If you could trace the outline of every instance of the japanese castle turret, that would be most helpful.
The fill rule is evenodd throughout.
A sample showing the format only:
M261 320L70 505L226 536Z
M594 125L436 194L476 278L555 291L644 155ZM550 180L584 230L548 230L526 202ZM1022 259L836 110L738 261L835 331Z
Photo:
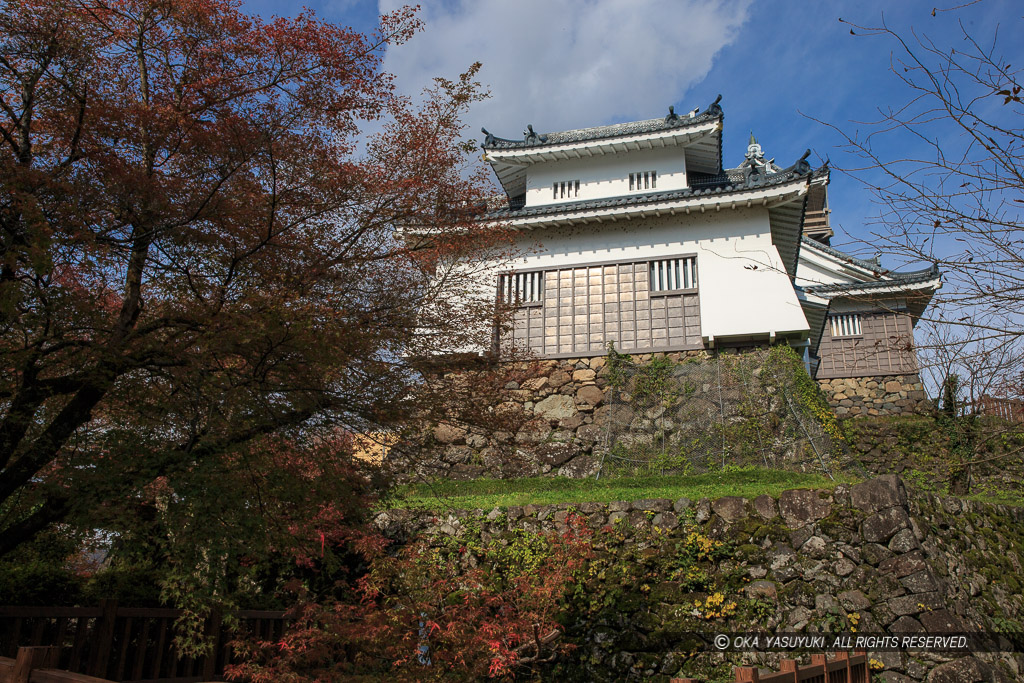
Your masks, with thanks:
M911 345L913 325L941 283L938 272L894 273L831 249L827 202L828 168L811 168L808 151L785 167L766 157L752 133L744 159L734 169L722 166L723 111L719 99L705 109L641 121L543 134L528 126L522 139L501 139L484 130L483 151L506 195L504 205L489 212L483 220L505 223L518 232L521 256L493 275L499 299L514 307L513 323L500 339L503 348L520 347L543 359L605 355L610 342L621 352L635 354L788 343L804 353L809 369L831 378L907 375L917 372Z

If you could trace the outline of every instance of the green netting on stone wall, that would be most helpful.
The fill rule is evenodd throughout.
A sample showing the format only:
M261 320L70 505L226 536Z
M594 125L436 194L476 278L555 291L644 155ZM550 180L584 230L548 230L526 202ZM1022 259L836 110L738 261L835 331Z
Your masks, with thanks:
M848 458L838 424L816 384L807 374L799 357L791 348L782 346L745 353L721 353L712 358L690 359L680 362L657 356L644 364L611 350L608 401L610 408L605 427L600 476L703 473L738 466L756 466L828 473L860 468Z

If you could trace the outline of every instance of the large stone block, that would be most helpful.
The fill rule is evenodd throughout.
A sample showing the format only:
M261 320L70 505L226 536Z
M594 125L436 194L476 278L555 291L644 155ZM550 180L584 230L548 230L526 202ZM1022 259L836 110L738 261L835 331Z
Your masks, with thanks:
M742 497L732 496L727 496L718 499L712 502L712 508L715 513L728 522L732 522L741 519L746 516L746 501Z
M925 629L930 633L960 633L971 630L966 628L961 618L945 609L938 609L921 614L919 618Z
M1013 679L1002 671L972 656L939 665L932 670L926 679L927 683L1010 683Z
M576 393L576 400L577 404L584 404L592 406L596 406L602 403L604 399L604 393L600 388L595 385L587 385L579 389Z
M548 386L554 389L558 389L571 381L571 377L569 373L560 369L552 372L547 381Z
M572 381L577 382L593 382L596 376L595 371L588 368L574 371L572 375Z
M467 434L467 429L459 426L448 423L442 423L433 428L433 436L439 443L446 444L458 443L464 440Z
M902 508L897 507L884 510L864 520L861 526L861 534L865 541L872 543L886 543L898 532L904 529L909 529L911 525L907 512Z
M779 500L780 515L789 527L801 527L825 517L830 513L831 507L827 500L822 499L817 491L811 490L789 490L782 493Z
M546 443L538 446L534 449L537 459L542 463L554 467L559 467L574 457L579 454L580 449L578 445L567 443Z
M878 566L878 571L884 574L891 573L898 578L902 578L911 574L925 570L927 566L920 552L916 551L903 555L889 558L881 562Z
M898 476L891 474L881 476L855 485L850 489L852 506L870 514L892 507L907 505L907 495L903 483Z
M838 599L843 608L849 611L857 611L866 610L871 607L871 601L861 590L851 590L839 594Z
M668 499L643 499L632 502L632 509L646 511L661 512L670 510L672 506L672 501Z
M585 455L579 455L571 460L560 468L557 473L561 476L580 479L594 476L601 469L600 460L596 457Z
M535 404L534 412L539 416L549 419L563 420L571 417L578 412L575 403L571 397L562 395L552 395Z
M888 608L897 616L917 615L930 610L942 609L944 605L942 596L937 593L933 592L931 593L923 593L900 596L889 599L887 603Z
M762 495L754 499L753 503L753 507L756 513L764 519L768 520L772 519L778 515L778 505L773 497L766 495Z
M673 511L664 511L655 515L652 521L653 526L664 529L675 529L679 524L678 516Z
M537 377L535 378L528 379L521 383L522 388L531 391L538 391L548 384L548 377Z

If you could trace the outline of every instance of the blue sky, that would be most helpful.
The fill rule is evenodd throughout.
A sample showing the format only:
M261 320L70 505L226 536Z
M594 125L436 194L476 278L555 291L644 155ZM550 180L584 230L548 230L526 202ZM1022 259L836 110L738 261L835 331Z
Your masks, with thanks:
M851 132L878 118L878 109L900 106L909 95L889 69L894 42L881 36L854 36L839 19L875 27L882 21L913 41L911 30L944 46L956 46L963 38L959 22L974 35L990 41L998 26L1002 32L998 51L1020 65L1024 46L1011 35L1024 13L1020 0L900 0L814 1L802 0L668 0L663 2L638 0L423 0L421 12L426 31L388 53L384 68L397 75L400 89L414 95L434 76L454 77L475 61L484 62L481 77L493 96L473 110L467 120L473 135L482 125L498 136L518 137L529 122L539 133L662 116L672 104L680 113L708 105L720 92L723 96L725 165L738 165L752 130L768 155L786 167L810 147L814 165L829 157L838 168L855 164L839 147L841 139L834 131L806 117L819 119ZM829 192L837 244L869 256L867 224L876 212L869 193L859 182L834 172ZM394 0L311 0L308 5L321 19L367 31L374 27L378 13L400 5ZM295 13L300 8L267 0L248 0L245 10L266 16ZM893 157L909 151L910 139L890 138Z

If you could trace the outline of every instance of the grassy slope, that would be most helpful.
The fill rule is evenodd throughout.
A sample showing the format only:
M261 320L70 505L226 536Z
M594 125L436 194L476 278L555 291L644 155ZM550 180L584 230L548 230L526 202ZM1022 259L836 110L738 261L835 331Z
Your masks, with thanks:
M627 501L654 498L676 499L686 497L695 500L706 497L738 496L753 498L763 494L778 496L783 490L799 488L829 488L851 480L838 475L835 482L823 475L751 468L744 468L721 472L690 476L641 477L594 479L538 478L507 480L444 481L431 484L418 484L401 487L395 497L384 502L384 507L435 509L491 509L496 506L500 507L531 504Z

